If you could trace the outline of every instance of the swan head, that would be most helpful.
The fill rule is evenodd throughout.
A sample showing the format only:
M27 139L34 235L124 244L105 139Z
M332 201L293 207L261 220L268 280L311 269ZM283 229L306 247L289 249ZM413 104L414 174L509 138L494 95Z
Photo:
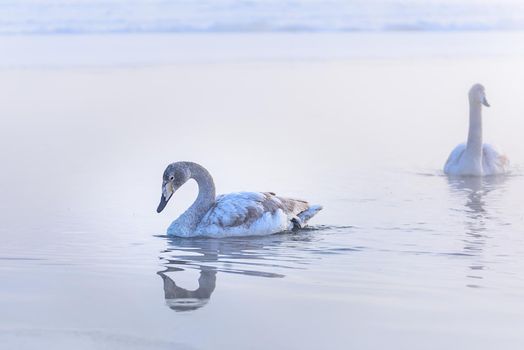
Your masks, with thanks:
M168 165L163 174L162 187L162 192L160 202L156 212L160 213L163 210L174 193L185 183L191 178L191 174L188 168L183 162L171 163L173 164Z
M480 104L481 104L487 107L490 107L490 105L487 101L484 86L480 84L474 84L469 91L469 99L471 103Z

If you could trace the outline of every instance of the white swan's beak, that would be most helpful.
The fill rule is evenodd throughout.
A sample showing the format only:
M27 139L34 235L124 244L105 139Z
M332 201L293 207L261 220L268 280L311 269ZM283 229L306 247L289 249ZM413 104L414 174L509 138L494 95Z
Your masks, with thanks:
M157 209L157 213L159 213L164 209L174 192L173 188L173 184L170 182L168 182L163 185L162 189L162 193L159 205Z
M485 97L484 96L482 103L484 106L489 107L490 107L490 105Z

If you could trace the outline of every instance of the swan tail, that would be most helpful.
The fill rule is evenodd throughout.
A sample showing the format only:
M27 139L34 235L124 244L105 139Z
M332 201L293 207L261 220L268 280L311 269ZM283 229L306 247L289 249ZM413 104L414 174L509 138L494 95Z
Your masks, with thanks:
M299 213L296 217L291 220L293 224L293 228L295 229L299 229L304 228L307 224L307 222L321 210L323 209L322 206L318 205L312 205L306 210Z

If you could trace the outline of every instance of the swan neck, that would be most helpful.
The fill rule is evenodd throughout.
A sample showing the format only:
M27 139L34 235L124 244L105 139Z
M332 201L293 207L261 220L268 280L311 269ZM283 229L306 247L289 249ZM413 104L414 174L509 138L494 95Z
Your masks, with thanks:
M467 145L467 151L473 154L480 156L482 152L482 146L483 142L482 135L482 108L480 103L470 102L470 110L469 131Z
M204 216L209 210L215 202L216 195L214 182L209 172L203 167L195 163L188 163L188 168L191 174L190 178L194 179L198 183L199 192L196 200L184 214L186 216L190 219L188 223L192 230L196 228Z

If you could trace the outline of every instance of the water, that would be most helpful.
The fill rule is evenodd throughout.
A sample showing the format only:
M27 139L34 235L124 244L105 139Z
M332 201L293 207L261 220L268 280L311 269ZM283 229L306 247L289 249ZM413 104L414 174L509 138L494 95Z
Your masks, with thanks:
M0 72L1 219L0 236L0 344L7 349L165 349L368 348L439 349L444 348L521 349L524 339L519 325L524 313L522 264L524 218L520 204L523 192L521 131L524 125L519 101L524 93L520 34L431 34L437 45L427 52L419 35L404 33L375 34L375 50L365 59L366 45L353 34L327 34L321 57L259 54L272 35L203 35L196 38L203 53L220 46L234 49L195 63L180 56L188 37L159 37L174 44L151 55L141 55L140 64L111 52L79 62L70 54L55 63L36 53L17 66L14 51L3 57ZM174 240L163 235L167 227L196 197L196 184L185 185L161 215L156 213L163 170L169 161L192 160L205 165L214 176L219 194L241 190L271 191L325 205L307 231L257 238ZM440 170L452 148L467 136L467 89L476 81L484 83L491 108L485 111L485 138L505 148L513 164L511 176L489 179L448 179ZM12 38L2 39L0 45L33 44L52 52L69 52L78 38ZM125 37L128 52L141 52L155 36ZM314 52L314 44L305 33L280 37ZM87 38L94 49L109 42L95 36ZM487 41L513 44L483 47ZM397 44L404 49L392 55L389 49ZM340 47L360 55L340 55ZM163 53L173 61L157 61Z
M524 29L524 7L521 1L513 0L346 0L212 0L202 1L180 0L173 1L159 0L44 0L2 0L0 4L0 34L113 33L224 32L280 32L369 31L413 30L432 31L493 30Z
M460 33L418 32L404 32L387 36L382 33L263 33L201 34L193 33L175 34L141 34L133 35L99 34L95 35L1 36L0 51L8 54L0 56L0 69L18 69L35 68L59 70L66 68L142 68L154 66L168 67L177 64L192 65L196 64L237 63L248 64L274 62L324 62L400 60L408 59L418 61L441 59L456 60L471 60L504 58L515 61L524 57L524 32L473 32ZM431 72L438 66L429 65ZM474 74L471 79L479 79Z

